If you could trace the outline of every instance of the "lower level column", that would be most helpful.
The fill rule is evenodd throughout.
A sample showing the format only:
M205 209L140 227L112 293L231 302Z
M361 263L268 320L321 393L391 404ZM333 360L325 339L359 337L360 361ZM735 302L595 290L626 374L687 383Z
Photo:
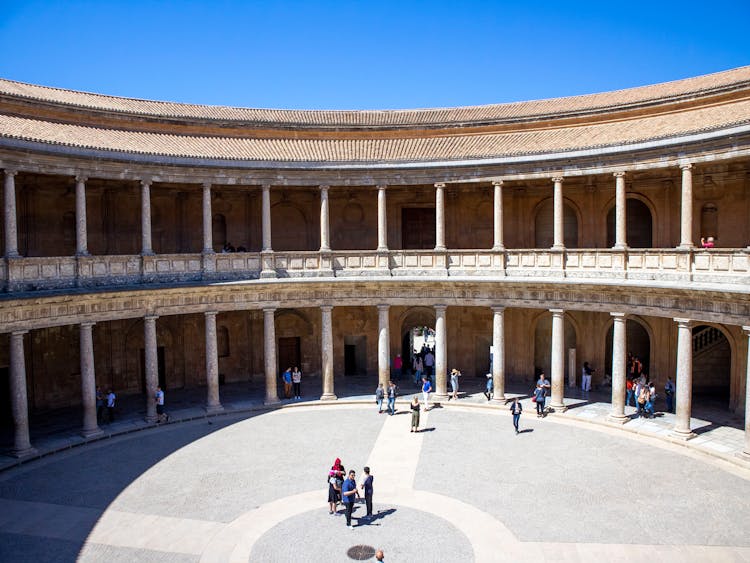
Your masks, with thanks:
M626 385L626 351L627 347L626 332L626 315L622 313L610 313L614 320L613 333L612 372L612 395L611 400L612 408L608 420L614 422L622 424L630 419L624 414Z
M321 306L322 320L321 347L322 369L322 379L323 391L321 396L321 400L336 400L337 396L334 393L333 353L332 326L332 306Z
M279 403L277 384L276 338L275 333L275 309L269 308L263 309L264 319L264 357L265 379L265 405L271 405Z
M205 313L206 331L205 330L206 344L206 366L207 396L206 411L210 413L222 411L223 408L220 402L219 393L218 370L218 353L217 342L216 319L218 312L214 311Z
M83 417L83 425L81 433L86 438L97 436L103 433L97 424L96 391L96 382L93 343L93 329L94 323L82 323L80 326L80 363L82 395Z
M564 412L566 409L564 402L565 358L564 341L564 310L551 309L552 317L551 367L551 395L550 406L554 411Z
M745 442L743 450L740 455L745 459L750 460L750 326L743 326L743 330L748 338L748 345L746 365L745 396Z
M14 442L12 452L14 456L19 458L33 455L37 451L31 446L30 439L28 416L28 406L25 361L23 338L28 331L17 331L10 334L10 382L11 404L14 427Z
M158 385L157 335L156 332L156 321L158 317L153 315L144 317L144 341L146 400L146 416L145 420L148 422L155 422L158 420L156 406L156 389Z
M506 399L504 393L504 365L505 361L504 344L504 307L493 307L493 348L492 375L494 392L493 401L498 403L505 404Z
M448 400L447 385L447 347L446 324L445 318L447 307L446 305L435 305L434 308L436 313L435 336L435 380L436 386L434 400L438 402Z
M675 426L670 435L686 440L695 436L692 432L690 426L692 395L692 327L690 319L674 319L678 326L677 348L676 388Z
M378 336L378 382L383 385L386 390L390 379L390 341L389 318L389 306L380 304L378 308L379 335Z

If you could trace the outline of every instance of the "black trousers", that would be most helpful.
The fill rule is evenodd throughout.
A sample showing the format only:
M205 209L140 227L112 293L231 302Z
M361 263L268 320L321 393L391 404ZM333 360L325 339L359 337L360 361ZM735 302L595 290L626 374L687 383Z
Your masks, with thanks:
M354 502L351 502L347 503L345 501L346 520L347 526L351 525L352 514L354 506Z
M365 498L367 514L369 516L371 516L373 512L372 505L372 494L365 494Z
M293 392L295 397L301 396L301 383L294 383L293 381Z

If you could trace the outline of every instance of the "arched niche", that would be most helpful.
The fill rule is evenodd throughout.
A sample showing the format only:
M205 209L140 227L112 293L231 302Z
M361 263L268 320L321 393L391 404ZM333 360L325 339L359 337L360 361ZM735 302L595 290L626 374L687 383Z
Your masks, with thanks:
M552 247L554 242L554 203L552 198L547 198L538 205L535 212L534 234L535 248L542 249ZM563 204L563 237L565 248L577 248L579 245L578 222L578 214L574 206L569 201L565 200Z
M628 246L632 248L653 248L653 219L650 207L643 201L635 197L628 197L626 201L626 238ZM606 246L610 248L615 245L616 213L616 209L613 203L607 214L607 241Z

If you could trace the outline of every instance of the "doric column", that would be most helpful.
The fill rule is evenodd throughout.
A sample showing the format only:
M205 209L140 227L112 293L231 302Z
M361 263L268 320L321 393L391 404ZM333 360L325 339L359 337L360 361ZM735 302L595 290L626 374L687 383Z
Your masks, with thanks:
M264 404L271 405L279 403L277 384L276 338L275 333L275 309L271 308L263 309L264 319L264 357L265 379L266 394Z
M387 217L386 194L386 185L377 185L378 193L377 199L378 205L378 244L377 251L385 252L388 251L387 234Z
M504 250L504 237L503 198L503 194L502 190L503 182L502 180L492 181L494 188L494 236L493 251L500 251Z
M615 249L627 249L627 236L626 197L625 172L617 172L613 174L616 180L615 215Z
M747 337L748 343L746 366L745 395L745 442L743 450L741 454L745 459L750 459L750 326L743 326L743 331Z
M156 404L156 388L158 385L158 369L157 344L156 321L158 317L154 315L149 315L144 317L144 340L145 372L146 394L146 422L154 422L157 420Z
M562 187L563 177L555 177L551 179L554 184L553 203L554 242L553 243L552 249L558 250L562 250L565 248L564 241L564 212Z
M142 249L141 253L144 255L150 255L154 254L152 247L151 222L151 215L150 192L151 180L141 180L141 219L142 241Z
M329 198L328 196L329 186L325 185L320 185L320 252L327 252L331 250L330 246L329 225Z
M552 321L551 354L551 394L550 407L557 411L565 411L563 396L564 398L565 361L564 338L564 310L552 309Z
M684 164L680 166L682 173L681 208L681 240L679 248L684 249L690 249L694 247L692 236L693 210L692 181L692 164Z
M262 252L272 252L271 227L271 215L270 192L270 185L264 184L262 187Z
M92 331L95 323L89 322L80 324L80 364L83 414L83 420L82 435L85 437L90 437L102 434L97 422L96 399L96 383L94 358L93 337Z
M505 308L500 306L492 307L493 317L493 350L492 373L494 392L493 401L504 404L506 399L504 393L504 387L505 381L504 374L505 352L504 347L505 343L504 324L504 314Z
M378 381L386 388L390 379L390 341L389 318L389 305L382 304L377 306L378 310L379 333L378 340Z
M436 387L434 397L436 401L444 401L448 399L447 388L447 354L446 315L447 305L434 305L436 315L435 338L435 381Z
M4 216L5 238L5 257L8 258L18 257L17 218L15 183L16 170L9 169L5 169L4 182Z
M445 222L444 213L445 209L444 200L444 195L445 183L436 183L434 184L436 191L436 239L435 250L440 251L446 249L445 242Z
M610 421L618 423L625 423L628 419L624 412L625 403L626 381L626 352L627 348L626 333L626 315L622 313L610 313L614 320L613 331L612 374L612 396L611 400L612 408L609 418Z
M203 254L209 254L214 252L213 246L212 235L213 224L212 219L212 194L211 190L212 186L210 182L205 182L202 186L202 205L203 227Z
M218 354L217 341L216 318L218 313L215 311L205 312L206 365L207 391L207 400L206 409L209 413L223 410L219 396L218 365Z
M75 179L76 183L75 199L76 219L76 256L85 256L89 254L87 246L87 216L86 193L86 177L82 175L78 175Z
M676 390L676 407L675 426L672 432L673 436L687 440L694 436L690 428L692 393L692 325L689 319L678 318L674 319L678 326L677 347Z
M10 334L10 382L11 404L14 427L14 443L12 451L13 455L19 458L34 454L36 450L31 446L29 430L27 388L23 337L28 331L17 331Z
M332 322L332 306L320 306L322 315L321 336L322 381L323 385L323 392L320 400L336 400L337 398L334 392L333 353Z

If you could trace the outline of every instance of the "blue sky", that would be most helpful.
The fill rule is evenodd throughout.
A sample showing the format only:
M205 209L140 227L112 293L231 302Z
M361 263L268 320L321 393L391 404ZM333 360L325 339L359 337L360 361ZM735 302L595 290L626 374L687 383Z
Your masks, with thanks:
M424 1L333 2L147 1L0 1L0 77L26 82L130 97L237 106L312 109L382 109L456 106L508 102L599 92L678 79L750 64L750 0L701 2L643 1L576 2Z

